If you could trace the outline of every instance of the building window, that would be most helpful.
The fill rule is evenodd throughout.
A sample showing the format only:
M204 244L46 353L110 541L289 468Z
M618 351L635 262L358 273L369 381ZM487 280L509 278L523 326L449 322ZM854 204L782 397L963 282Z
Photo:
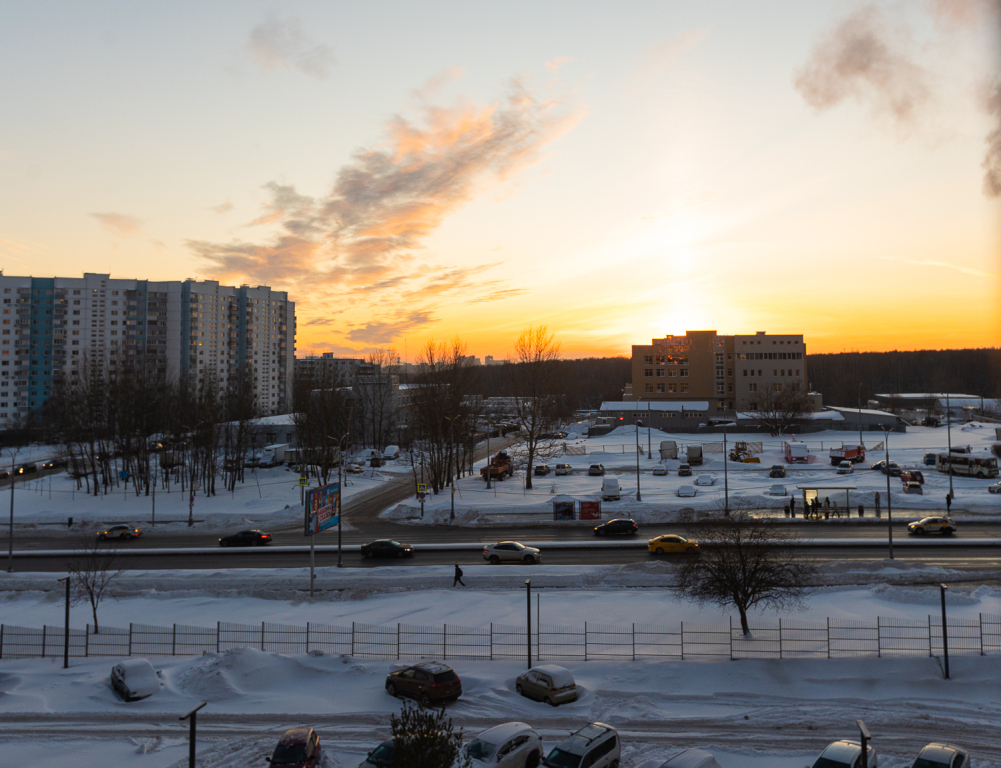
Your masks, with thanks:
M653 364L653 356L651 355L647 355L645 356L644 357L644 363L647 364Z
M683 377L688 377L690 371L686 368L682 368L681 370L680 368L680 376Z
M664 355L657 355L655 358L655 362L659 365L663 365L665 361L665 359Z
M663 383L658 383L657 386L657 392L660 393L664 393L665 391L665 384Z
M645 392L648 393L652 393L653 391L653 385L651 384L646 384L645 387Z
M748 387L750 392L754 393L757 392L757 384L755 383L749 383Z
M647 377L653 377L653 369L651 368L647 368L645 369L644 370L644 376Z
M728 382L727 387L727 392L729 393L733 393L734 389L733 388L733 384Z
M773 386L773 391L777 392L781 392L782 390L782 384L780 383L774 383Z
M675 383L670 383L668 386L668 392L671 393L677 393L677 384Z
M665 369L657 369L656 372L656 376L659 377L664 377L665 375Z
M733 369L728 368L727 371L727 377L732 377L733 375Z
M717 395L721 395L725 394L724 384L721 383L716 385L716 393Z
M677 377L677 370L675 369L669 369L668 372L668 376L671 377Z
M718 400L716 406L718 410L725 410L726 408L726 401L722 400Z
M683 393L688 393L689 391L689 385L686 383L682 383L680 386L680 392Z

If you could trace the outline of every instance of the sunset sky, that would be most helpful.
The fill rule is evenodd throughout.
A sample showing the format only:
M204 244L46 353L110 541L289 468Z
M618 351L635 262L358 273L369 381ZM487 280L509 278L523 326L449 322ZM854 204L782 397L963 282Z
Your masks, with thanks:
M687 329L804 334L810 352L990 346L1001 344L1001 0L921 0L868 4L845 2L463 2L39 2L0 6L0 266L8 274L77 276L85 271L162 280L193 277L284 288L298 304L298 353L328 351L353 356L390 344L412 360L426 340L462 337L472 355L507 357L521 328L548 324L569 356L629 354L629 345Z

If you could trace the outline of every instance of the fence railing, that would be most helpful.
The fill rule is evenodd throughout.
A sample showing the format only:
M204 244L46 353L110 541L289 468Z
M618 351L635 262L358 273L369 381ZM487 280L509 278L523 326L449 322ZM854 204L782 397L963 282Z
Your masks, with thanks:
M775 624L751 623L748 637L731 618L730 626L683 622L674 627L640 624L610 625L585 622L583 627L542 623L531 629L532 654L539 661L574 661L660 659L699 660L759 658L819 658L933 656L943 652L941 620L929 615L926 621L877 617L875 622L829 618L824 622L791 622L780 619ZM251 625L219 622L213 628L175 624L167 627L135 623L128 627L70 628L68 651L74 657L185 656L248 647L279 654L302 654L312 651L380 659L465 659L498 660L525 657L528 642L525 626L490 624L487 628L455 625L373 625L357 622L342 626L322 624L288 625L269 622ZM64 652L64 627L47 626L36 628L0 624L0 660L61 656ZM948 626L949 652L954 655L988 655L1001 653L1001 615L979 613L976 618L949 618Z

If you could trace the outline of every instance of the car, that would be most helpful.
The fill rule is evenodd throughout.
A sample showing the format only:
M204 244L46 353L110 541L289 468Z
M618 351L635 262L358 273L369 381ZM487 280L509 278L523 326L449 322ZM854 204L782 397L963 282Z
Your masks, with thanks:
M388 557L401 558L413 556L414 550L412 545L389 539L379 539L361 546L360 550L362 555L367 558Z
M921 484L915 481L908 481L903 484L903 492L909 494L914 494L923 495L923 488Z
M939 533L943 535L951 535L957 530L957 526L950 518L940 517L928 517L908 524L908 533L919 535L924 535L928 533Z
M564 463L560 463L555 465L555 476L570 476L574 473L570 464Z
M272 535L268 533L256 529L254 530L245 530L219 539L219 544L224 547L237 546L262 546L271 543Z
M648 551L655 555L680 553L689 554L698 554L699 550L699 543L695 540L686 538L676 534L666 534L648 540Z
M395 742L391 739L381 742L374 750L369 752L365 760L355 768L389 768L394 765L395 747Z
M35 473L39 470L37 464L33 463L25 463L15 467L14 472L15 475L22 475Z
M786 486L782 485L773 485L769 487L768 494L772 496L787 496L787 490Z
M932 743L923 747L912 767L913 768L969 768L970 764L969 753L964 749L950 745L939 743Z
M536 476L544 476L550 473L551 470L548 464L543 464L535 465L533 473Z
M923 474L920 470L909 470L901 472L900 479L904 482L916 482L922 485L926 482L925 481Z
M638 531L638 527L632 519L612 519L594 527L594 534L598 536L615 535L630 535L634 534Z
M542 754L542 743L540 735L530 726L522 722L510 722L495 726L478 735L466 748L466 753L470 759L471 766L479 768L537 768Z
M713 476L706 474L700 474L695 480L695 486L712 486L716 480Z
M666 466L662 465L658 465L654 467L652 472L653 476L668 476L668 470Z
M618 501L621 497L621 490L618 479L613 477L606 477L602 480L601 491L601 498L605 501Z
M993 493L1001 493L1001 480L988 486L987 488L988 492Z
M588 473L589 476L601 476L605 474L605 470L604 465L599 463L600 464L592 464L589 466Z
M554 664L544 664L532 668L518 676L515 687L516 692L520 695L540 701L553 706L563 703L577 700L578 695L576 685L571 672L565 668Z
M621 757L621 747L618 735L614 728L604 723L596 722L587 725L573 733L550 752L542 764L547 768L618 768Z
M125 524L118 524L110 527L97 533L98 540L105 540L111 538L129 539L141 537L144 530Z
M541 553L539 549L526 546L518 542L507 541L485 546L483 550L483 558L492 564L498 564L502 562L522 562L529 564L541 562Z
M364 467L362 464L355 462L351 462L346 465L344 471L348 473L355 474L359 474L365 472Z
M670 758L659 766L659 768L722 768L712 753L701 749L692 748L686 749Z
M41 462L41 469L46 470L60 469L67 467L67 459L63 458L55 458Z
M10 477L10 472L7 470L0 470L0 479L9 479Z
M678 487L676 494L679 497L695 497L697 493L697 489L693 486L683 485Z
M453 701L459 698L462 692L460 677L447 665L434 661L430 661L408 666L391 672L386 678L385 689L392 696L406 696L416 699L425 707L430 707L433 702Z
M321 749L319 737L314 728L304 727L288 728L280 739L271 757L266 760L272 765L287 766L291 768L318 768L321 764Z
M892 477L899 477L902 471L899 465L895 461L890 461L888 465L889 467L889 475ZM885 460L881 460L872 465L870 469L879 471L884 474L887 474L887 463Z
M113 666L110 677L111 686L122 698L126 703L146 698L159 691L161 684L159 676L150 661L145 658L132 658L118 663Z
M926 466L936 466L936 453L932 452L926 452L923 457L923 464Z
M854 466L852 462L847 460L843 460L837 465L836 474L841 475L854 474Z
M678 472L678 476L681 477L692 476L692 470L690 464L686 463L679 464Z
M782 465L772 465L769 471L769 478L786 478L786 468Z
M846 739L833 742L825 749L813 764L813 768L861 768L862 764L861 758L862 748L858 741ZM876 751L871 745L867 745L867 763L870 768L878 768Z

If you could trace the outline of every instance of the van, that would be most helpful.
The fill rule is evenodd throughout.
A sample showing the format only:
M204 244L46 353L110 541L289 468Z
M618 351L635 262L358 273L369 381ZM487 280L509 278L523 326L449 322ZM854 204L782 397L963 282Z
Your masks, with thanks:
M555 475L560 476L569 476L573 474L573 471L571 465L566 463L559 463L555 465Z
M400 452L399 446L395 445L389 445L383 450L382 458L388 461L391 460L395 460L399 458Z
M273 467L284 462L286 449L289 449L289 443L283 444L274 444L264 447L261 452L259 466L264 467Z
M620 489L619 482L617 478L604 477L602 483L601 490L602 500L607 501L620 500Z

